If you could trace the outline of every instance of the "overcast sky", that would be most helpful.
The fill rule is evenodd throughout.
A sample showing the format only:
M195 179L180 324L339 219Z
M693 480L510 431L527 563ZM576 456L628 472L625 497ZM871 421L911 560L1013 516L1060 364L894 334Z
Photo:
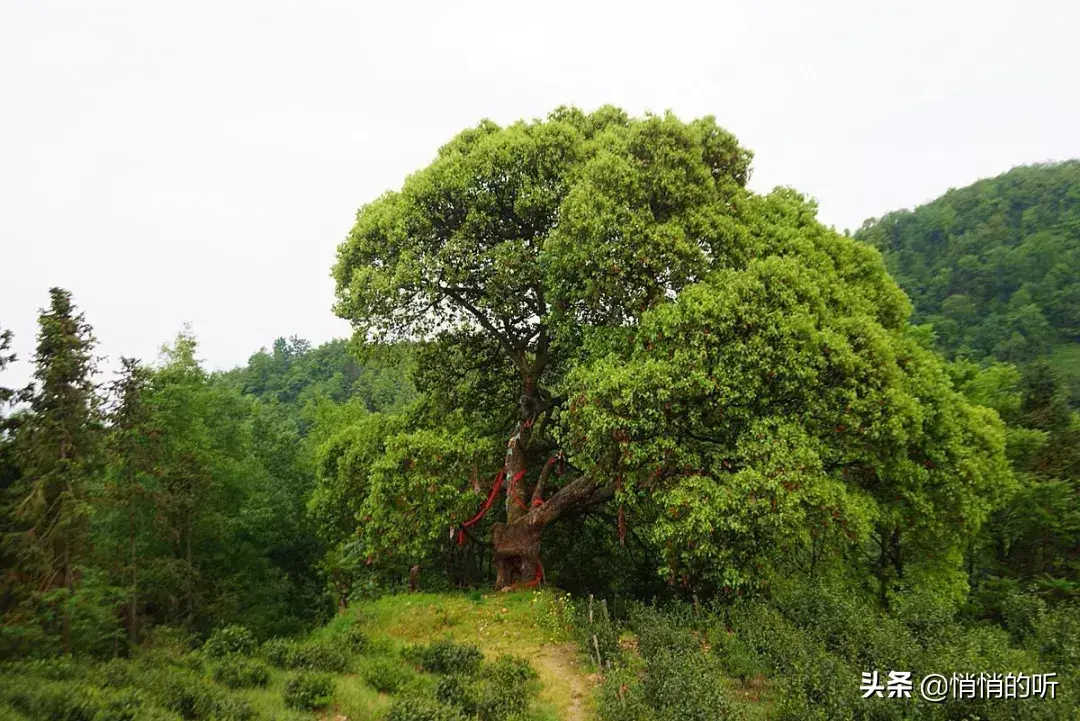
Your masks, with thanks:
M232 367L280 335L298 334L317 342L348 333L347 325L333 316L330 264L359 207L425 165L451 135L487 116L501 123L544 115L558 104L618 104L633 113L671 109L684 119L711 113L755 153L754 189L790 185L819 200L821 220L842 229L1020 164L1080 157L1080 2L982 0L661 2L345 2L258 0L205 2L0 0L0 327L12 328L24 362L33 352L36 313L54 284L71 290L113 362L121 354L148 358L190 320L209 368ZM27 379L24 363L0 379L11 384Z

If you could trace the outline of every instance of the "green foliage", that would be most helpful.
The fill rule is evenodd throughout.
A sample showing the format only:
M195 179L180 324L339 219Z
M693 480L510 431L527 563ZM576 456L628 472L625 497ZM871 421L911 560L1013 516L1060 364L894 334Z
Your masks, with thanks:
M465 716L470 716L476 713L478 703L475 684L469 678L456 675L442 676L436 683L434 697L440 704L460 710Z
M268 670L261 662L237 658L227 658L214 665L213 676L214 680L230 688L235 689L239 688L262 687L268 683L270 675Z
M161 706L185 719L220 719L224 721L247 721L254 718L255 712L245 700L231 695L208 679L176 669L161 668L144 673L139 683Z
M71 606L76 589L77 566L85 562L91 509L88 499L88 486L100 463L100 412L93 377L96 369L95 344L92 328L77 310L67 290L51 288L49 309L41 309L36 351L33 358L35 385L26 392L30 410L13 440L20 478L12 490L11 526L3 539L15 571L3 576L3 611L15 617L35 613L50 618L44 625L48 632L60 636L64 652L91 650L74 647ZM23 584L11 584L13 578L23 579Z
M952 354L1022 363L1047 354L1057 346L1080 341L1080 269L1074 261L1080 252L1080 162L1018 167L1000 176L957 189L913 211L899 211L866 223L856 236L882 249L887 266L914 302L917 322L933 324L938 344Z
M295 668L295 661L299 644L292 639L278 638L272 638L261 644L260 653L271 665L281 669Z
M432 673L472 675L478 671L483 660L483 653L474 645L457 643L448 639L441 639L426 645L418 645L405 648L402 653L404 657L424 670Z
M334 688L333 678L327 674L306 672L301 672L289 678L286 683L283 690L283 698L286 706L293 709L304 710L319 710L328 707L333 700Z
M511 689L518 689L537 679L539 675L527 660L514 654L504 654L484 666L482 675L500 687Z
M458 710L435 700L420 696L410 695L396 699L387 712L385 717L386 721L464 721L464 718Z
M591 660L601 666L608 664L619 654L619 629L612 619L605 599L595 600L590 596L588 601L575 604L575 615L573 619L573 630L578 643L586 649Z
M598 694L597 707L601 721L620 719L661 719L673 721L680 719L717 719L740 718L740 711L728 699L719 681L722 675L720 665L715 657L708 654L698 634L684 625L685 621L649 608L636 608L632 615L631 626L637 634L637 649L641 659L640 668L634 656L620 657L604 669L604 679Z
M205 654L213 658L218 658L235 654L242 655L250 655L256 649L256 641L250 630L243 626L233 624L215 630L203 645L203 650Z
M366 684L376 690L384 693L393 694L403 689L415 677L407 668L391 659L377 658L366 664L363 670L363 677Z

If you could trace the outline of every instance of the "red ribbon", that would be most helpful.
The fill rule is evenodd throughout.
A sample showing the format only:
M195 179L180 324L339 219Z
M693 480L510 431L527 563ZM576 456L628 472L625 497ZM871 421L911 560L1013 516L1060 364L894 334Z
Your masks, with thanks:
M476 523L484 516L491 506L497 494L501 488L504 478L504 470L500 470L497 476L494 484L488 497L477 514L469 520L460 525L466 527L472 526Z

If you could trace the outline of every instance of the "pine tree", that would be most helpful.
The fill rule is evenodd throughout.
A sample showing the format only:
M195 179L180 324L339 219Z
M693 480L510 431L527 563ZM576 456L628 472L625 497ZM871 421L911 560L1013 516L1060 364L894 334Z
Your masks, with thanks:
M138 643L138 541L140 512L151 494L145 480L155 473L160 455L160 431L154 427L152 414L146 402L146 395L151 387L152 373L134 358L121 358L120 377L109 385L113 404L109 417L108 449L112 478L107 487L108 500L126 515L126 557L123 563L123 573L127 578L129 591L127 617L129 643L133 646Z
M40 312L37 348L33 358L35 383L28 392L30 414L19 434L18 453L22 473L23 493L15 513L23 525L19 560L36 585L35 590L48 600L70 598L77 584L76 566L87 550L89 505L86 499L86 484L96 461L99 432L98 403L93 377L96 371L93 330L73 304L69 291L52 287L50 308ZM65 607L62 616L62 644L65 653L71 653L70 614ZM57 589L64 589L62 594L52 595Z
M0 330L0 370L2 370L10 363L15 361L16 357L14 353L10 353L10 344L13 336L11 330ZM15 394L13 390L0 385L0 406L11 401Z

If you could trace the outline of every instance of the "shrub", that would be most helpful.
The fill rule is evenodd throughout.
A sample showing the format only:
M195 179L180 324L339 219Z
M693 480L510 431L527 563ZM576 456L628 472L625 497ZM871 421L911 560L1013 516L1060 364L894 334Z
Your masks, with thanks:
M6 701L12 708L32 719L39 719L53 721L95 721L102 704L98 692L91 686L81 683L54 681L40 678L20 677L19 682L5 685L3 692Z
M464 721L464 718L459 710L432 699L411 695L396 699L384 717L385 721Z
M490 679L485 678L478 681L473 684L476 702L476 718L480 721L501 721L524 711L528 705L529 697L524 688L504 686Z
M215 666L213 672L213 679L232 689L262 687L268 683L270 674L266 666L256 661L247 660L242 658L227 658Z
M69 658L58 658L39 659L7 663L0 667L5 676L27 675L50 680L72 680L84 678L88 669Z
M207 656L218 658L233 654L250 655L256 649L256 642L252 633L245 627L238 625L229 625L214 631L202 647L204 652Z
M603 681L596 694L596 704L597 714L600 721L651 721L654 715L645 698L644 689L638 674L631 669L620 665L605 672Z
M1075 604L1058 606L1045 615L1039 622L1034 635L1028 642L1048 663L1052 664L1054 670L1064 673L1080 673L1080 604Z
M96 667L92 675L94 679L101 687L116 688L123 688L134 684L134 675L131 663L120 659L113 659Z
M283 690L283 701L288 708L300 710L318 710L328 707L333 700L334 684L332 677L321 673L301 672L288 679Z
M435 697L440 703L457 709L467 716L475 715L477 707L477 701L475 687L460 676L443 676L438 681L435 688Z
M351 670L352 662L350 654L344 649L332 643L324 641L320 641L298 645L288 660L290 661L289 667L317 671L344 673Z
M426 671L434 673L473 675L478 671L483 660L483 654L476 646L469 644L460 644L447 639L443 639L426 646L414 646L406 648L402 653L406 658Z
M358 626L354 624L349 627L345 632L343 636L343 643L345 648L350 652L354 654L361 654L369 648L370 640L365 632Z
M261 645L260 653L270 664L278 668L285 669L294 668L297 651L299 644L291 639L281 638L271 638Z
M499 686L510 689L519 689L538 677L537 673L527 660L515 655L508 654L500 656L494 661L484 666L483 675Z
M144 675L141 685L157 700L158 704L186 719L213 719L217 721L246 721L254 717L254 712L243 699L233 697L207 679L179 671L156 669Z
M1012 634L1014 638L1021 641L1034 633L1044 620L1047 610L1045 602L1037 596L1019 593L1011 593L1004 598L1001 605L1001 610L1003 625Z
M368 685L378 691L390 694L396 693L412 680L413 674L399 663L386 659L376 659L368 664L363 671L363 678Z
M657 712L657 718L673 721L711 721L730 718L734 715L734 710L719 683L722 675L714 660L699 649L687 652L681 649L665 649L655 652L646 662L646 671L644 683L644 698Z
M605 599L590 603L581 603L576 607L574 625L574 631L578 642L595 662L598 650L601 665L613 663L620 652L618 627L610 617Z

